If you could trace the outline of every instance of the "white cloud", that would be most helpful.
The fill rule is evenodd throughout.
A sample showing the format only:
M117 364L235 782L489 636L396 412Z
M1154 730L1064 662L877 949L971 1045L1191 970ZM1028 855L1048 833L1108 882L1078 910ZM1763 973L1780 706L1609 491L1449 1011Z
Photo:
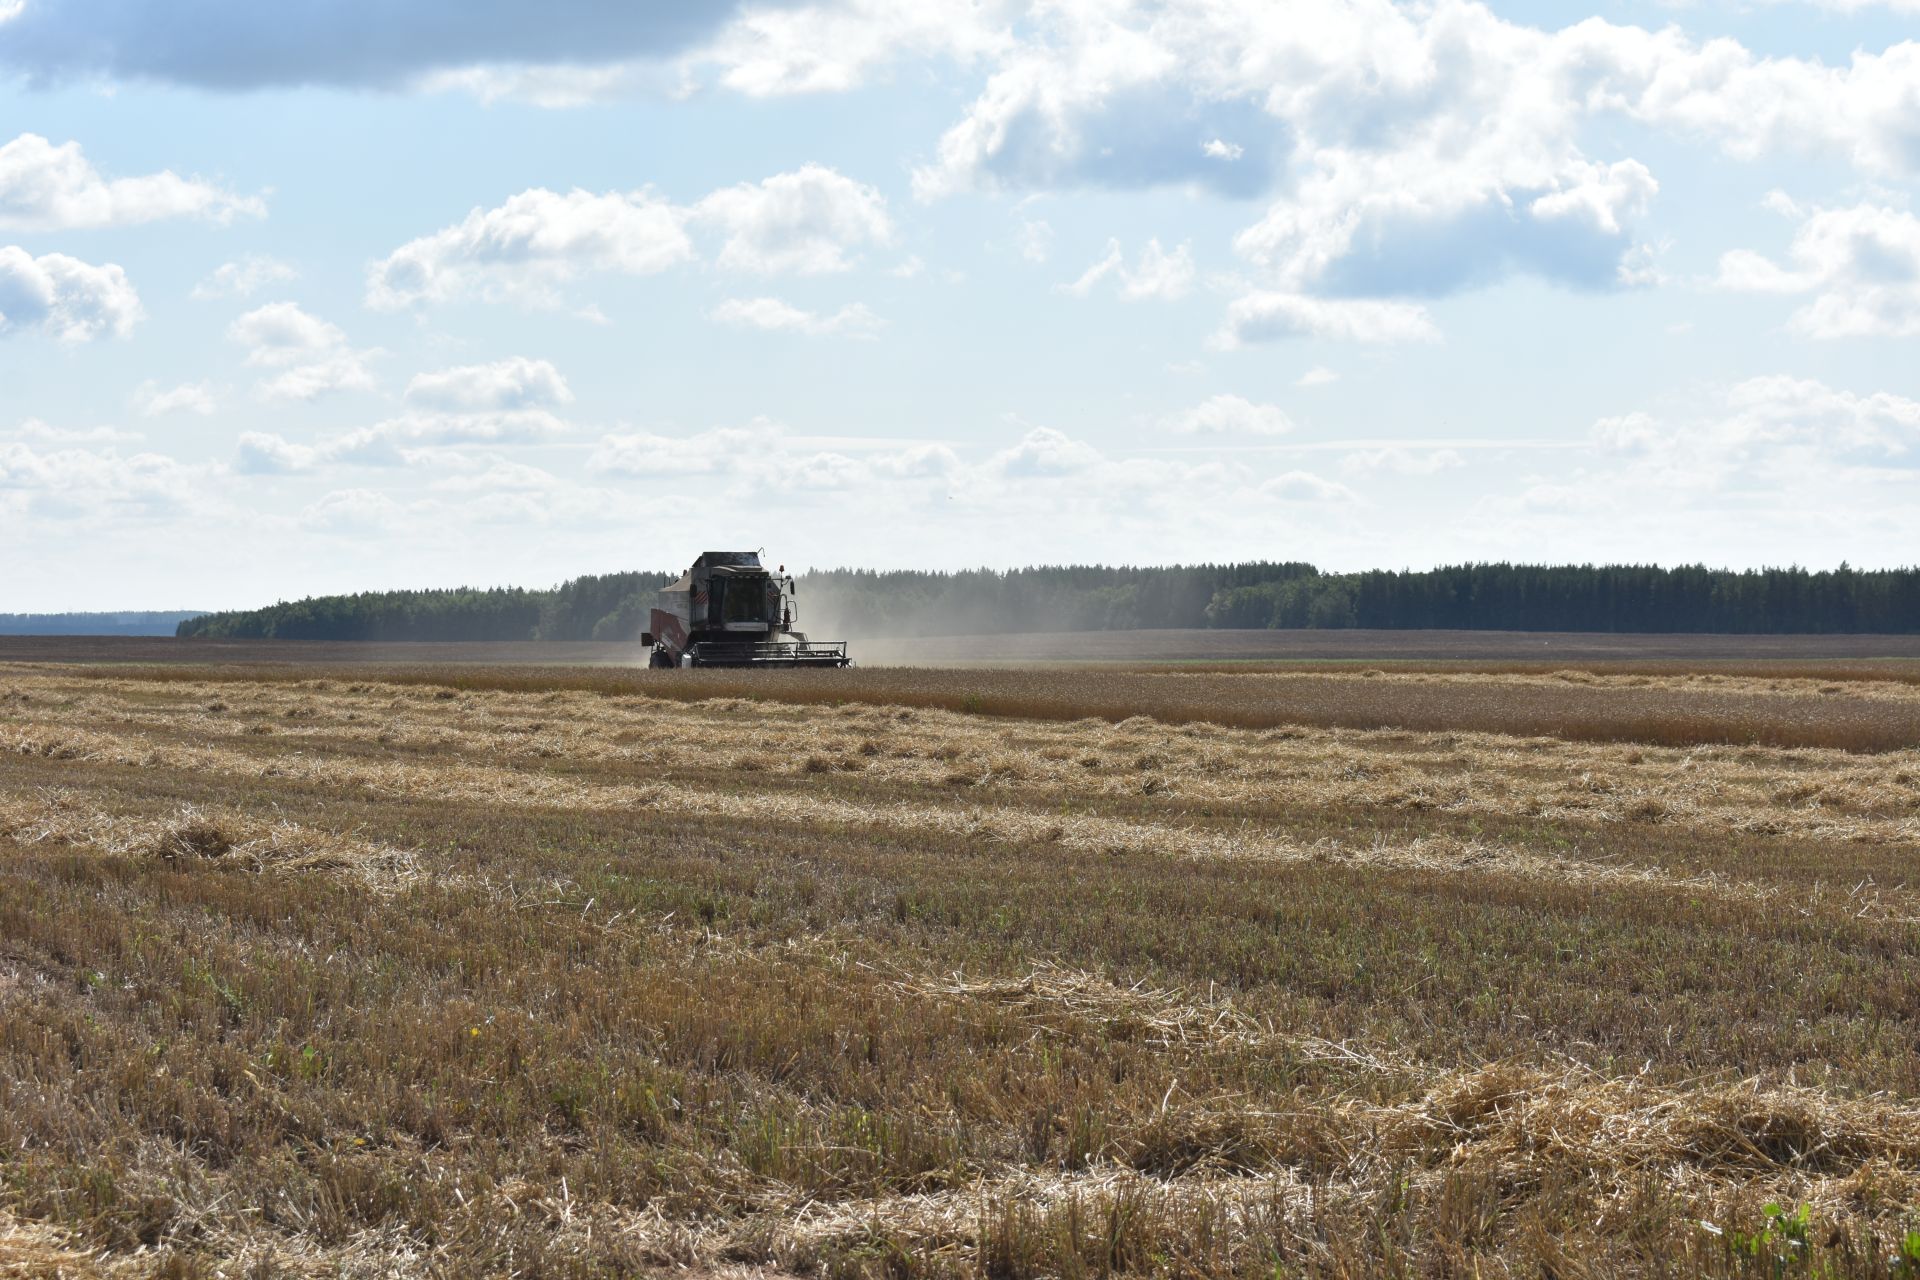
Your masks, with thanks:
M1728 38L1696 43L1675 26L1652 31L1595 18L1553 31L1512 22L1480 4L1395 5L1357 0L1302 0L1283 9L1249 0L1171 0L1164 4L1074 4L1040 8L915 182L929 198L969 188L1200 184L1243 195L1266 191L1296 159L1347 168L1378 155L1428 192L1509 190L1519 205L1566 189L1555 169L1588 163L1576 151L1584 120L1610 114L1713 140L1739 156L1785 147L1845 156L1867 169L1911 172L1920 162L1909 115L1920 95L1920 43L1907 42L1835 67L1810 59L1761 57ZM1222 166L1217 152L1242 145L1242 161Z
M1087 296L1103 279L1117 278L1120 298L1127 301L1159 300L1172 301L1184 296L1191 290L1196 271L1189 243L1183 243L1171 252L1163 250L1158 238L1148 240L1134 268L1126 265L1121 245L1117 239L1110 240L1106 255L1092 265L1076 280L1061 287L1064 291L1076 296Z
M272 432L245 431L237 440L236 471L255 474L278 474L305 471L332 465L391 467L429 460L449 449L467 445L497 446L545 443L566 432L568 424L541 408L472 412L411 412L373 425L325 437L312 444L296 443Z
M259 383L256 390L263 399L311 400L339 390L372 390L376 384L366 361L378 352L351 348L342 329L301 309L297 304L280 301L240 315L228 328L228 338L248 349L247 364L280 371Z
M745 457L763 454L784 428L766 419L757 419L745 428L722 428L685 437L673 437L650 432L611 433L603 437L589 461L589 469L595 473L638 478L672 477L713 474L728 469Z
M552 413L538 408L449 413L409 413L344 438L353 441L380 441L394 444L444 446L467 444L539 444L566 433L569 424Z
M142 433L123 430L112 426L98 426L86 428L56 427L37 419L28 419L12 432L22 439L61 444L112 444L137 442L145 438Z
M594 194L576 189L564 195L537 187L517 194L496 208L472 210L460 223L403 245L370 270L367 305L380 309L397 309L416 304L475 297L491 300L511 298L540 305L556 305L556 288L585 274L652 275L693 258L693 247L683 227L683 213L649 192Z
M406 388L405 397L409 402L429 408L458 412L538 408L569 403L574 397L564 378L550 361L513 357L486 364L460 366L414 376Z
M291 367L259 383L258 391L263 399L310 401L340 391L369 391L375 389L376 383L365 361L365 352L342 351L311 363Z
M1899 395L1855 393L1812 380L1770 375L1707 391L1656 412L1635 411L1597 421L1586 451L1538 455L1541 465L1467 510L1479 537L1497 539L1541 560L1565 555L1676 561L1682 546L1695 558L1749 565L1870 560L1896 565L1920 536L1920 508L1912 501L1920 466L1920 402ZM1460 512L1465 475L1449 486L1448 512ZM1608 539L1607 550L1595 549L1595 538Z
M1439 295L1486 283L1518 269L1594 289L1620 283L1623 258L1634 248L1626 223L1644 213L1658 187L1646 167L1628 159L1606 167L1573 160L1532 170L1533 161L1498 150L1479 159L1483 172L1389 156L1329 150L1317 157L1317 168L1293 198L1275 203L1261 220L1236 236L1235 248L1287 290L1350 296Z
M1170 0L1163 4L1067 4L1041 7L914 183L926 200L966 190L1198 186L1241 197L1283 192L1235 244L1257 272L1249 291L1331 299L1405 299L1442 296L1526 273L1588 291L1659 285L1654 249L1637 235L1660 188L1653 171L1631 155L1589 156L1597 121L1641 124L1746 157L1785 151L1844 158L1868 173L1920 173L1920 41L1830 66L1811 59L1761 57L1727 39L1696 43L1674 26L1655 33L1594 18L1556 31L1521 25L1480 4L1401 5L1358 0L1306 0L1280 8L1247 0Z
M1247 294L1230 302L1225 325L1215 339L1219 345L1230 348L1248 343L1299 337L1309 337L1369 343L1436 341L1440 336L1425 308L1413 303L1367 299L1319 298L1305 295L1262 291Z
M455 474L433 482L431 488L437 491L461 493L534 492L548 492L562 487L561 481L552 473L540 468L498 457L490 457L478 462L477 466L461 470Z
M345 334L339 327L306 312L290 301L266 305L243 314L229 325L227 337L249 349L248 363L273 367L291 364L330 352L346 345Z
M1324 365L1320 365L1306 371L1295 382L1296 387L1307 388L1329 385L1339 380L1340 376L1338 372Z
M944 0L845 0L841 3L758 7L746 11L689 61L719 66L722 85L750 96L851 90L861 84L874 70L907 52L970 61L1005 49L1013 43L1001 20L1010 6L1002 0L957 4Z
M398 527L406 516L405 508L383 493L363 488L332 491L302 510L298 519L302 525L319 532L351 536L362 533L388 530Z
M51 253L36 258L18 246L0 246L0 337L23 331L38 331L70 343L87 342L104 335L126 337L143 314L137 293L119 265L95 266L63 254Z
M1911 337L1920 334L1920 217L1906 211L1866 204L1851 207L1806 211L1786 255L1790 265L1783 266L1757 253L1737 249L1721 257L1718 284L1733 291L1795 295L1812 294L1810 301L1793 314L1792 327L1811 337L1823 339L1869 336Z
M1349 505L1359 503L1359 496L1346 486L1313 473L1299 470L1291 470L1263 482L1259 487L1260 493L1283 502Z
M869 466L876 475L897 479L920 479L948 476L960 470L962 465L958 457L950 447L942 444L918 444L896 451L880 453L869 459Z
M1220 394L1211 397L1171 419L1168 424L1178 432L1189 434L1231 434L1276 435L1292 431L1294 424L1288 415L1276 405L1255 403L1237 395Z
M24 443L0 443L0 497L10 492L24 497L29 513L51 520L96 520L109 517L160 518L191 510L206 468L188 466L163 455L146 452L124 455L110 445L102 448L70 447L39 451Z
M1417 449L1400 446L1387 446L1378 448L1358 450L1346 454L1341 460L1342 469L1352 474L1385 472L1405 476L1428 476L1446 470L1462 467L1465 461L1457 450L1445 448L1431 449Z
M1061 476L1087 470L1102 461L1100 455L1092 447L1053 428L1037 427L1030 430L1017 444L992 456L986 468L989 473L1016 478L1031 478Z
M774 296L724 300L712 309L710 316L715 322L737 328L811 335L838 335L869 337L876 333L884 322L862 303L849 304L830 314L807 311Z
M195 216L225 223L238 214L264 216L265 204L257 198L237 196L198 179L184 179L169 171L142 177L105 180L86 159L77 141L56 146L40 134L24 133L0 147L0 229L60 230L128 225L170 217Z
M170 388L163 388L156 382L149 380L137 387L132 397L133 408L144 417L156 417L179 413L190 413L203 416L213 413L216 407L216 397L210 385L205 382L181 384Z
M1674 423L1640 411L1599 420L1591 435L1598 452L1633 469L1635 482L1678 491L1776 492L1783 511L1807 506L1808 497L1786 498L1801 486L1842 490L1842 476L1890 469L1912 483L1920 453L1920 402L1889 393L1858 395L1811 380L1769 375L1738 383L1720 393L1708 410Z
M822 274L847 270L852 265L847 254L867 245L885 245L892 242L893 230L881 192L821 165L809 164L793 172L777 174L755 184L742 184L714 192L692 207L694 220L716 227L726 235L717 262L724 268L759 273Z
M311 447L293 444L277 434L248 431L238 437L235 470L243 474L284 474L308 469L318 461L318 452Z
M288 264L263 254L248 254L238 260L224 263L194 287L191 296L197 300L250 297L268 284L290 281L298 278L298 271Z

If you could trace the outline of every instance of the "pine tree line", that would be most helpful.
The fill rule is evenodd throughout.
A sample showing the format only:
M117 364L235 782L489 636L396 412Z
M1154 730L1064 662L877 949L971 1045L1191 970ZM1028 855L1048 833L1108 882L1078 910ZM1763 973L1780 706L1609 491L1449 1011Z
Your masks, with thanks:
M1920 569L1811 571L1799 568L1736 571L1684 566L1466 564L1430 570L1325 574L1305 563L1256 562L1162 567L1046 566L1006 571L883 571L840 569L807 574L798 582L802 624L817 635L886 636L1160 628L1330 628L1723 633L1920 633ZM180 636L341 640L632 640L644 629L658 589L677 575L635 572L576 578L548 591L508 588L384 592L305 599L251 611L210 614L180 623Z

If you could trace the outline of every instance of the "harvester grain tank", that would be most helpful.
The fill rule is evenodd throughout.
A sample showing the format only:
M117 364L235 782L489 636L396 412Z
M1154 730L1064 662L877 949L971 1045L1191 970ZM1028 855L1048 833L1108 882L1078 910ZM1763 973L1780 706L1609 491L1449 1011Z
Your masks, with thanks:
M651 647L650 667L845 667L851 664L844 641L813 641L797 629L798 613L793 579L782 567L771 573L762 564L758 552L703 552L677 581L661 589L643 642Z

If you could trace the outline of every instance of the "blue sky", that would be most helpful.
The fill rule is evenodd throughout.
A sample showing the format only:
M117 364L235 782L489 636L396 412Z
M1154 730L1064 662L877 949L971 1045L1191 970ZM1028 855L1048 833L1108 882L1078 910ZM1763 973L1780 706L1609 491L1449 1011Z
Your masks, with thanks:
M791 565L939 566L1305 558L1335 569L1489 559L1889 565L1920 561L1920 3L1910 0L1488 5L1367 0L1119 0L729 4L302 3L0 0L0 610L237 606L316 592L411 585L548 583L582 572L679 565L709 545L761 546Z

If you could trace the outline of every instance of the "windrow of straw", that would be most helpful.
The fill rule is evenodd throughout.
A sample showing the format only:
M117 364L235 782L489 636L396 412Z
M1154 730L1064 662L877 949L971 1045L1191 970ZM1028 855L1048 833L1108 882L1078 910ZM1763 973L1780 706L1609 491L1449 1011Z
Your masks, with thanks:
M1514 739L1482 734L1413 734L1390 731L1235 731L1203 725L1169 726L1141 717L1119 723L1011 724L961 715L890 708L786 708L723 700L689 705L573 694L484 694L441 700L428 691L359 686L359 692L264 688L199 705L90 694L98 714L34 707L16 718L41 730L14 749L61 755L133 748L88 738L73 727L75 719L106 720L161 737L234 742L259 753L354 743L394 750L485 755L529 768L590 765L647 773L683 772L689 762L715 761L743 772L789 774L850 772L906 786L1021 793L1019 803L1161 795L1192 805L1268 806L1349 805L1408 812L1607 823L1920 846L1920 752L1865 758L1837 751L1712 747L1676 749Z
M286 820L264 822L238 812L186 804L165 815L111 813L90 805L74 792L52 789L29 795L0 795L0 838L24 847L74 848L119 857L143 858L178 866L190 864L256 872L341 872L382 893L397 890L417 877L417 860L411 852L341 833L314 830Z
M554 772L460 762L400 763L302 753L264 756L226 747L188 747L129 734L60 729L43 738L19 729L0 735L0 749L64 758L41 744L56 744L80 760L312 783L405 800L449 801L512 808L657 811L763 820L797 828L840 826L935 832L989 842L1044 845L1094 852L1148 854L1197 860L1248 859L1277 863L1323 863L1462 874L1519 876L1593 885L1636 885L1764 901L1774 891L1714 874L1687 874L1542 852L1522 844L1439 835L1392 840L1373 835L1357 841L1329 838L1302 845L1271 828L1246 821L1229 828L1077 814L1066 820L1043 809L968 802L866 802L798 791L741 792L732 787L683 783L597 784ZM1901 893L1849 897L1850 909L1862 917L1900 922L1920 920L1920 906ZM1801 905L1819 901L1829 890L1815 885Z

